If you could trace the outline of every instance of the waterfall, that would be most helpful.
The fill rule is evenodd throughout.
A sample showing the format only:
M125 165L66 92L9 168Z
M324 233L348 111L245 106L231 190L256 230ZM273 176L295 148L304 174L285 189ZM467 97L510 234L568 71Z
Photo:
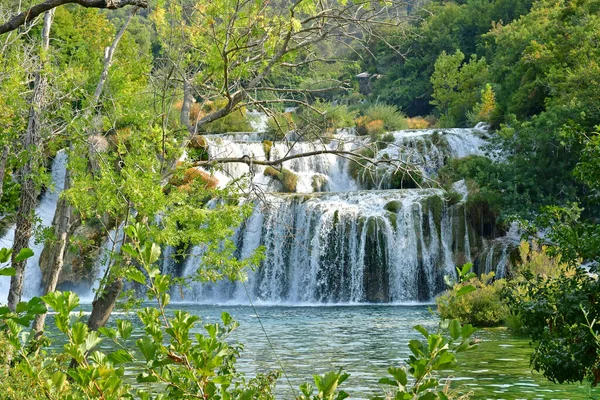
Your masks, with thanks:
M52 163L52 185L46 191L42 197L35 211L37 217L41 228L51 227L60 194L64 187L65 172L67 167L67 154L64 150L60 150L56 155ZM38 242L32 237L29 246L35 254L27 262L23 287L23 298L27 299L41 294L42 288L42 275L39 265L39 259L44 246L44 242ZM11 248L14 240L15 229L13 225L8 231L0 240L0 247ZM2 302L7 298L10 285L10 277L0 277L0 301Z
M395 303L428 301L444 289L443 276L455 273L455 264L472 258L466 206L467 187L464 181L455 183L453 190L462 195L458 204L448 206L446 193L440 189L392 189L393 169L386 160L398 160L418 168L424 176L433 177L448 159L473 155L484 155L486 129L478 127L471 129L415 130L391 132L385 136L373 158L378 161L376 185L356 181L351 177L348 160L333 154L322 154L286 160L281 167L293 172L298 177L296 194L275 193L281 188L271 177L264 174L264 167L239 163L226 164L218 171L211 171L225 183L248 175L254 185L262 185L266 194L262 201L256 203L253 214L237 229L234 239L238 246L238 257L245 258L261 245L265 250L265 258L256 271L249 272L247 282L194 283L184 291L186 301L217 303L246 303L249 296L252 301L270 304L343 303L378 302ZM323 150L358 150L369 144L369 138L357 136L351 131L340 130L319 143L303 141L291 134L283 142L263 142L264 136L243 134L207 135L210 158L249 156L257 160L274 160L295 155ZM190 276L202 265L203 246L194 247L179 271L179 275Z
M303 195L270 195L266 205L257 205L253 214L240 229L237 238L241 256L248 255L261 244L266 248L265 259L258 270L250 273L246 286L252 300L269 303L301 303L411 302L431 300L443 287L443 276L454 264L448 251L454 239L447 229L449 214L445 208L442 191L435 189L409 190L365 191ZM187 293L186 300L213 302L247 302L246 293L242 283L222 282L215 284L196 284ZM201 248L195 248L194 256L187 258L183 275L191 275L200 264Z

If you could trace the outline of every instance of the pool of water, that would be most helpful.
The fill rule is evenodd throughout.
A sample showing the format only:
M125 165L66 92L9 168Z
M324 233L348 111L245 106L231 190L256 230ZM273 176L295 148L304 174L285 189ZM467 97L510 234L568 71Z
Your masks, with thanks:
M356 306L301 306L295 307L261 306L254 309L248 306L222 306L187 304L177 304L175 307L202 317L203 322L210 323L218 321L222 312L227 311L241 324L231 338L244 344L244 350L238 362L238 369L250 375L275 369L284 370L290 382L283 375L277 386L278 399L294 399L294 391L301 383L311 380L311 376L341 367L352 376L341 386L355 399L364 399L374 394L382 394L382 387L376 382L386 374L388 366L399 366L409 355L408 340L421 337L412 327L418 324L433 328L437 325L437 317L431 313L427 305L399 306L374 305ZM478 348L458 355L459 367L447 373L452 379L452 387L471 394L473 399L587 399L600 396L600 389L590 393L587 385L554 385L528 367L531 348L527 340L516 339L502 329L480 330L475 336L482 341Z

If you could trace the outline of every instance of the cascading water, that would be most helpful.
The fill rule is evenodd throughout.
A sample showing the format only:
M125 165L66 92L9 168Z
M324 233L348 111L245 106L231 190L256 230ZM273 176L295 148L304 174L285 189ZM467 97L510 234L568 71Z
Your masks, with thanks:
M333 154L322 154L285 161L282 166L298 176L297 194L288 195L273 193L266 196L266 201L257 204L252 215L235 234L240 258L245 258L261 245L265 247L265 259L257 270L249 273L247 282L220 282L216 284L194 284L185 291L185 301L217 303L226 302L246 303L249 296L253 301L278 304L384 302L409 302L430 300L443 289L443 275L455 273L454 265L471 260L471 248L465 203L467 190L464 182L457 183L453 189L463 196L457 205L448 205L442 189L364 190L373 188L357 182L350 176L348 160ZM392 132L386 136L387 145L373 156L380 161L395 159L417 167L426 176L431 177L451 158L484 154L485 130L479 127L473 129L422 130ZM276 160L293 155L321 150L360 150L368 143L368 139L345 132L339 132L324 144L289 140L265 144L260 135L251 138L241 138L236 135L207 135L210 158L250 156L258 160ZM253 184L263 184L269 193L277 191L277 186L264 172L263 167L231 162L222 168L225 182L251 172ZM192 275L201 263L203 247L195 247L185 261L181 273L185 276ZM389 167L382 161L380 179L375 188L389 188Z
M39 219L39 224L42 228L51 227L60 194L64 187L64 181L67 164L67 155L65 151L61 149L56 155L52 164L52 185L45 193L35 211L36 215ZM44 246L44 243L38 243L32 238L30 241L30 247L34 253L34 256L28 259L25 272L23 291L23 298L27 299L40 294L42 289L42 275L39 265L40 256ZM10 285L10 277L0 277L0 302L7 298ZM11 248L13 243L15 230L13 225L9 230L4 237L0 238L0 247Z
M435 189L367 191L305 195L272 195L268 200L268 206L257 206L255 212L237 234L240 257L247 256L261 244L265 247L265 260L257 271L251 273L245 285L252 300L275 303L404 302L429 300L443 288L443 275L453 271L454 259L450 251L453 241L462 239L452 236L453 210L444 204L443 191ZM197 285L187 292L186 300L214 302L246 302L247 295L242 283L221 282L215 285ZM194 257L188 258L183 275L190 275L198 266L202 249L196 248Z

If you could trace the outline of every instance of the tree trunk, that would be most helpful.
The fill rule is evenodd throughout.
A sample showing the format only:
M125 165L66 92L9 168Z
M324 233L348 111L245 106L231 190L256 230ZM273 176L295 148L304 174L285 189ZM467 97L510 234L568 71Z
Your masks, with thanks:
M100 327L104 326L111 314L123 286L122 277L113 278L110 272L111 264L107 270L108 278L107 283L103 290L99 289L101 294L95 298L92 304L92 311L88 321L88 325L91 330L96 330ZM99 100L108 76L109 69L112 64L114 53L120 40L129 24L137 12L137 8L134 8L123 26L116 36L110 47L106 49L104 63L104 68L94 94L93 102L94 102L92 110L94 111ZM90 140L89 153L89 157L92 168L94 170L95 151Z
M88 320L88 327L92 330L96 330L105 325L113 310L123 286L123 281L121 277L111 280L109 277L109 282L100 296L95 299L92 304L93 305L91 314Z
M2 155L0 159L0 201L1 201L3 194L3 184L6 173L6 165L8 157L9 150L9 146L5 145L3 149Z
M29 111L28 126L22 138L23 147L28 159L20 169L20 175L22 179L20 205L17 213L12 258L11 262L16 274L11 279L8 297L8 306L10 310L14 311L18 302L21 300L26 260L17 262L15 259L21 250L28 247L33 225L33 214L37 204L38 188L34 176L37 172L41 157L40 151L41 139L40 127L41 119L41 114L44 104L47 79L43 72L46 55L49 47L49 34L54 12L49 10L45 15L42 33L42 44L39 70L35 75L33 95Z
M56 230L56 234L59 239L58 244L58 250L56 258L48 275L48 281L45 288L44 294L47 294L55 290L64 264L64 257L67 244L67 239L71 223L71 208L66 200L62 200L62 204L56 209L60 211L58 223ZM36 316L33 326L33 329L36 333L36 338L40 337L43 331L46 317L45 313ZM68 190L70 186L70 173L68 168L65 172L64 190Z

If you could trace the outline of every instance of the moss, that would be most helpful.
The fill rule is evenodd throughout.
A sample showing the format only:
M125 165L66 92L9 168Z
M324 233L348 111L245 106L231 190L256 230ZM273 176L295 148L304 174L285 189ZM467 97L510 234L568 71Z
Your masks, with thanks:
M407 172L398 170L391 174L388 185L390 189L401 189L420 188L423 182L423 177L421 171L413 171Z
M385 210L390 212L396 214L401 210L403 205L401 201L395 200L387 203L384 207Z
M463 195L454 190L450 190L446 192L445 197L446 202L448 206L451 206L460 203L463 199Z
M394 230L397 230L397 214L395 213L389 212L385 214L387 215L386 216L390 222L390 223Z
M266 159L270 159L270 154L273 144L273 142L269 140L263 140L262 143L264 152L265 152Z
M282 191L290 193L295 193L297 188L297 183L298 179L297 175L291 171L282 168L281 171L269 166L265 168L264 173L265 175L270 176L282 183L284 190Z
M374 149L368 147L361 150L356 153L361 157L352 161L349 165L349 172L350 176L359 182L365 184L364 179L372 181L372 179L369 179L370 174L365 173L370 166L368 162L364 158L372 159L375 155Z

